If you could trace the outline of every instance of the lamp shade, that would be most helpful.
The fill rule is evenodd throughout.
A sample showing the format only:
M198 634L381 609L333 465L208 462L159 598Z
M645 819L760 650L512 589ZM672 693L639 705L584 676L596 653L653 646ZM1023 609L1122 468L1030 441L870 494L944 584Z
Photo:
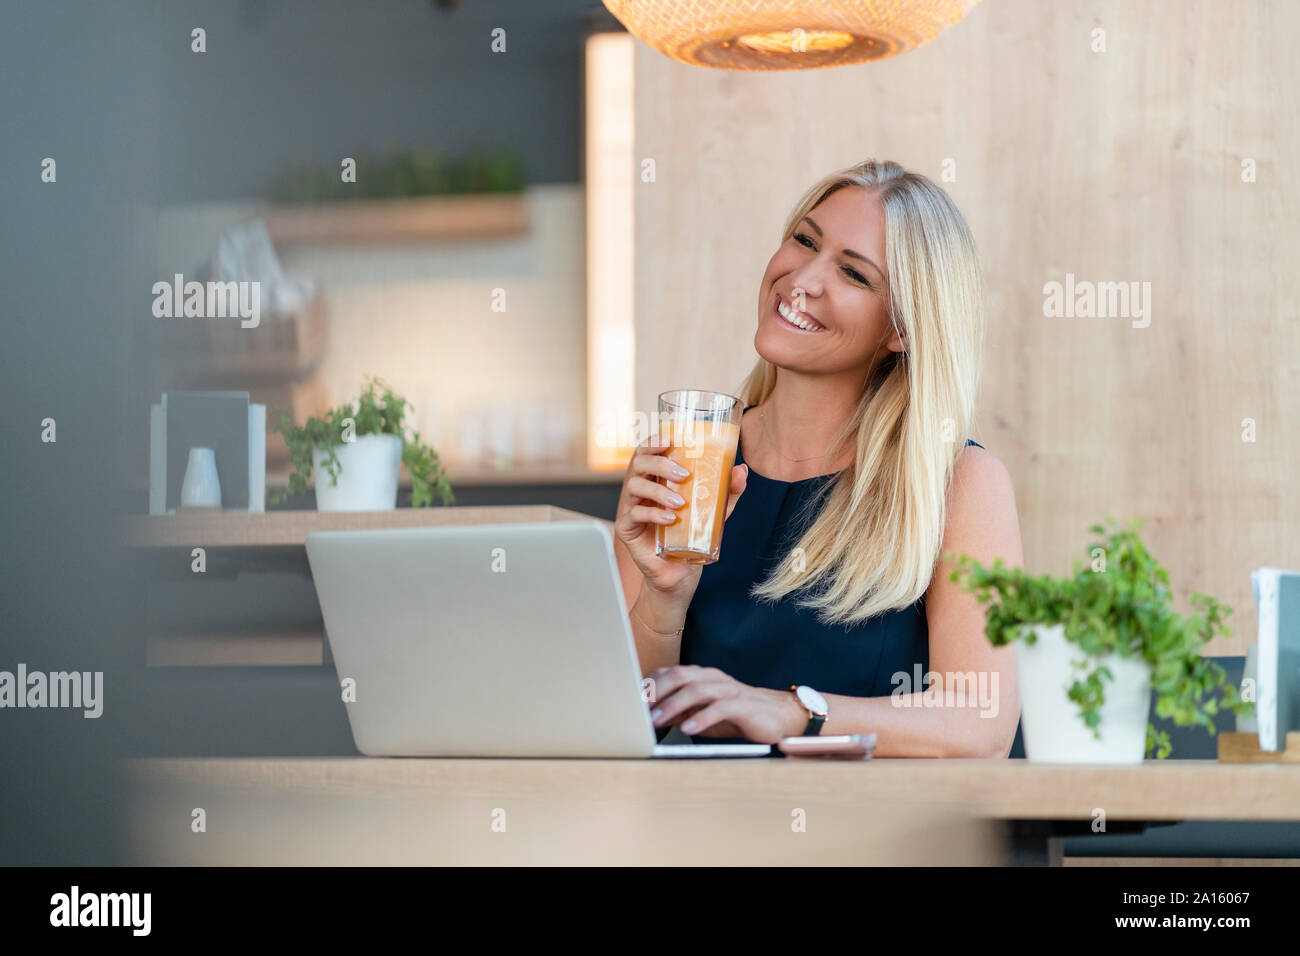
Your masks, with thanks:
M604 0L605 6L638 39L666 55L687 64L734 70L791 70L825 68L882 59L922 46L948 27L958 23L979 0Z

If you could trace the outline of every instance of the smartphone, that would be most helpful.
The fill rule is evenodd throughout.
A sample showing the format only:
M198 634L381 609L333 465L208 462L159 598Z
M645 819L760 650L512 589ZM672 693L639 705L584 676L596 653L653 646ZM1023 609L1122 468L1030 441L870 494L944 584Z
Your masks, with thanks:
M876 743L876 733L824 736L799 736L783 738L777 745L779 750L789 757L831 757L847 759L869 759Z

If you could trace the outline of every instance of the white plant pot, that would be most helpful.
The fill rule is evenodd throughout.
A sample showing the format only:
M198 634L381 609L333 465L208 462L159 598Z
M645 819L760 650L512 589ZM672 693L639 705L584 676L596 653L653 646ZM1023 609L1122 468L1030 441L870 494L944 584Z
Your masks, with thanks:
M1033 647L1018 639L1014 644L1022 708L1022 729L1026 758L1035 762L1100 764L1135 764L1144 761L1150 701L1150 664L1140 657L1122 658L1112 653L1099 658L1089 656L1065 638L1064 625L1059 625L1030 627L1038 637ZM1099 663L1104 663L1115 679L1103 681L1105 701L1100 711L1099 740L1084 723L1078 704L1068 698L1069 687ZM1084 670L1074 667L1072 661L1087 661Z
M331 476L325 467L327 452L319 447L313 451L313 470L318 511L330 512L391 510L396 507L403 441L400 436L388 434L371 434L356 438L353 442L334 446L341 468L336 484L331 484Z

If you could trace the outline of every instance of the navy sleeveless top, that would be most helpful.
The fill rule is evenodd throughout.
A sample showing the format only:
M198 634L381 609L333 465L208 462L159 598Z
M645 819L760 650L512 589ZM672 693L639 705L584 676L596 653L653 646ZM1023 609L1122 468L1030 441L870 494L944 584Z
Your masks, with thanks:
M791 482L766 478L750 469L745 490L725 525L719 561L705 566L685 618L681 642L681 664L715 667L747 685L780 690L804 683L823 693L862 697L886 697L896 689L890 678L899 671L911 675L919 663L922 675L929 670L928 628L922 599L906 608L892 610L855 626L827 625L818 620L815 611L797 606L798 595L790 595L778 603L760 602L749 596L749 588L765 579L816 517L809 507L812 495L837 477L834 473ZM744 741L698 736L691 741L702 744ZM742 449L738 446L735 464L743 464Z

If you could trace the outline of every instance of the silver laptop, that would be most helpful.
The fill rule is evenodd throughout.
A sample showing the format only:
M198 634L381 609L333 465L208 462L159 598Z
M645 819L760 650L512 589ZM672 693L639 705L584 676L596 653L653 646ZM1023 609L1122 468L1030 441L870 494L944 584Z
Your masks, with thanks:
M313 533L306 537L307 552L355 743L361 754L379 756L630 758L673 757L766 756L772 747L758 744L659 745L642 692L640 671L619 580L610 532L596 520Z

